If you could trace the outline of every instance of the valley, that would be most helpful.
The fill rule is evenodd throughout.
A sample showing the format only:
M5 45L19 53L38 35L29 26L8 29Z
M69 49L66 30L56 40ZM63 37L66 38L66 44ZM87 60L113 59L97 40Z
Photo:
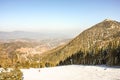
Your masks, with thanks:
M19 65L23 63L25 64L27 62L31 63L34 62L38 62L40 58L40 56L44 55L42 54L58 46L60 46L65 44L71 39L54 39L38 40L33 40L27 39L29 40L20 39L16 39L14 40L1 41L0 46L0 66L3 67L15 67L15 64L16 66L18 62L19 64Z

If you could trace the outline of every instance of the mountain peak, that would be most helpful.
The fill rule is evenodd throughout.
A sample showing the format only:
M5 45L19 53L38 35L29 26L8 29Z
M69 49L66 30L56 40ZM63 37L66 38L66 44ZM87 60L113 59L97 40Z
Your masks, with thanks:
M72 40L67 44L63 46L60 49L59 47L53 51L47 55L43 61L50 61L50 62L62 65L63 64L71 64L71 60L72 60L74 64L100 64L115 65L119 65L120 63L120 57L119 58L118 55L120 56L120 52L120 51L118 53L113 51L117 51L120 50L120 27L120 23L114 20L106 19L104 21L97 24L79 34L77 37ZM51 57L48 57L49 56ZM56 57L53 57L54 56Z
M111 19L110 19L106 19L103 21L115 21Z

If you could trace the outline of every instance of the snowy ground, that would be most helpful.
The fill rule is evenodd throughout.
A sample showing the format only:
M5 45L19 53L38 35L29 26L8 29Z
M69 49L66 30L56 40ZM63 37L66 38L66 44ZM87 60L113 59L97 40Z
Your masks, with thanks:
M23 76L24 76L23 80L120 80L120 68L112 68L104 66L91 66L75 65L70 65L66 66L62 66L49 68L33 69L34 68L28 69L22 69L21 71L23 72Z

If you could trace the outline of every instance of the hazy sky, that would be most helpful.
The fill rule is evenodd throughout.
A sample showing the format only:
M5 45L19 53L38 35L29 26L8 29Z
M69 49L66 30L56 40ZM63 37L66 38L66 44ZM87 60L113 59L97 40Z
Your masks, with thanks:
M17 31L15 30L24 31L30 31L35 32L33 31L42 32L67 32L65 33L69 32L72 34L78 33L82 30L91 26L105 19L105 18L109 18L115 20L120 21L120 0L0 0L0 31Z

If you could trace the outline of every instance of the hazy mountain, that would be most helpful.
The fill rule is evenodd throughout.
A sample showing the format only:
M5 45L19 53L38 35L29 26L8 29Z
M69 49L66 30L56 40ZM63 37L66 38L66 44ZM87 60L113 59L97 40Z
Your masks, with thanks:
M50 65L54 65L71 64L99 64L116 65L120 65L120 22L115 21L113 20L109 20L107 19L99 23L84 31L75 38L68 43L68 44L54 49L45 54L44 57L42 61L47 64Z
M0 40L4 40L15 39L22 39L20 38L25 39L37 39L42 40L47 39L51 39L60 38L58 39L63 38L71 38L72 36L66 34L58 33L51 33L53 32L49 33L48 31L48 33L34 32L18 31L8 32L6 32L0 31Z

